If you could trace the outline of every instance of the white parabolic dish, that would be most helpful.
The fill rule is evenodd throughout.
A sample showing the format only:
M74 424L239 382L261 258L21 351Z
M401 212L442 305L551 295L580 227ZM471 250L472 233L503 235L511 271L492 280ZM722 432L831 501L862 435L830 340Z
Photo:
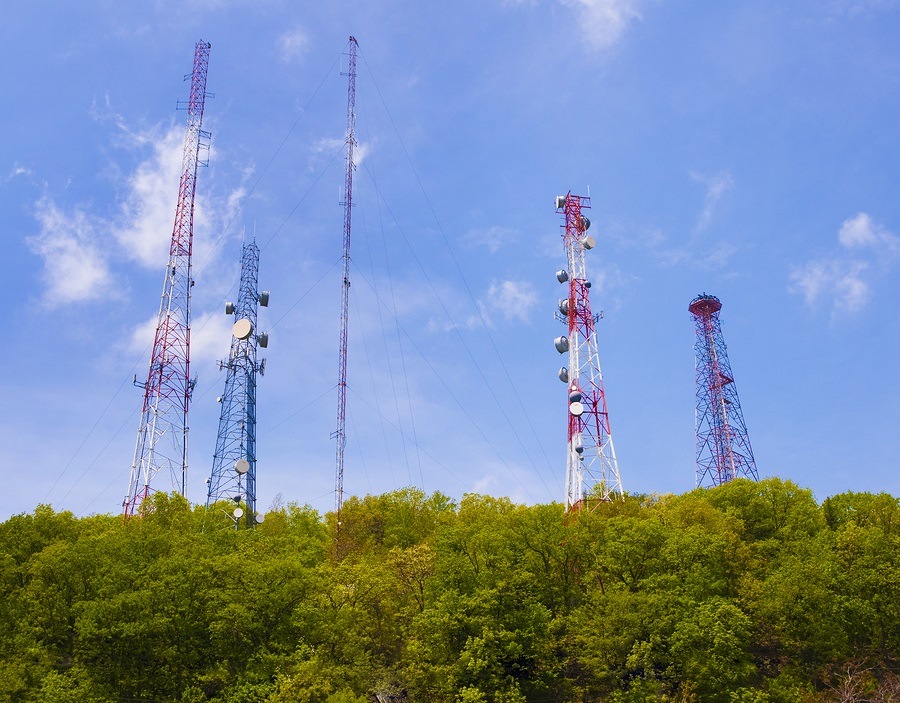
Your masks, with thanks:
M232 330L234 337L241 340L247 339L252 332L252 325L249 319L243 318L234 323Z

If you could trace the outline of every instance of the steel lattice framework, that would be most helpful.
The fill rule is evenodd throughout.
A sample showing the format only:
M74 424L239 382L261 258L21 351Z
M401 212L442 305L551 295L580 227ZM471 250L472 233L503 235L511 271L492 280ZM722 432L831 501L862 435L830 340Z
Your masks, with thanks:
M184 495L188 455L188 409L195 380L190 379L190 300L192 283L191 268L195 193L200 150L209 146L209 134L201 129L204 109L210 44L201 41L196 44L192 71L189 100L187 104L187 125L184 143L182 169L172 237L147 379L145 383L136 384L144 389L144 398L128 489L123 505L125 517L133 515L151 492L151 483L158 473L168 474L173 488Z
M716 296L701 294L692 300L689 306L695 325L696 412L695 416L696 438L696 486L709 487L723 484L737 477L745 477L758 481L758 474L720 325L719 314L722 304Z
M355 140L355 86L358 43L352 35L349 40L347 123L346 140L346 167L343 204L344 210L343 234L341 315L340 326L337 428L333 434L336 441L335 507L338 518L342 507L343 495L344 453L346 442L346 402L350 269L350 249L353 173L355 169L354 156Z
M259 249L254 241L243 246L240 286L237 306L226 303L226 314L234 315L233 335L228 359L219 363L219 367L226 370L225 390L219 400L222 406L212 469L208 485L207 508L220 500L231 500L245 506L244 518L248 527L256 524L256 432L257 418L256 407L257 373L264 374L265 359L258 363L258 347L268 347L268 334L257 332L258 305L268 306L269 292L258 292Z
M591 501L609 501L617 494L620 498L623 493L611 431L594 327L601 316L592 313L589 297L591 284L586 275L585 252L595 246L595 240L586 233L591 223L581 212L590 208L590 198L569 194L556 198L557 212L563 215L562 235L567 257L568 268L557 273L558 281L569 284L569 296L559 302L559 313L568 326L568 336L555 339L556 349L561 353L568 351L569 365L560 369L560 379L567 383L568 417L566 487L566 510L579 509Z

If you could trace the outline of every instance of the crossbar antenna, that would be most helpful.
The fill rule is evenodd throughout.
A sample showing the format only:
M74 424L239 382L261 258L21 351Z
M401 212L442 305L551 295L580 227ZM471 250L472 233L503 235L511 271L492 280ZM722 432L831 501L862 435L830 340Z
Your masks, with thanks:
M343 204L344 209L342 269L342 288L339 348L337 428L331 436L336 439L335 507L337 520L339 526L343 499L344 455L346 444L346 403L350 269L350 254L353 175L355 168L354 158L355 138L355 90L357 55L358 44L354 36L349 37L348 81L347 123L346 138L346 167Z
M200 158L201 149L208 155L211 134L202 130L210 44L200 40L195 46L192 72L184 78L191 80L189 99L186 105L187 119L180 184L168 260L146 383L134 383L145 391L127 494L122 504L125 519L139 511L144 500L151 494L151 482L161 472L168 475L175 490L184 496L188 461L188 410L196 379L190 378L190 309L191 289L194 284L191 272L195 196L198 165L207 165L208 160Z

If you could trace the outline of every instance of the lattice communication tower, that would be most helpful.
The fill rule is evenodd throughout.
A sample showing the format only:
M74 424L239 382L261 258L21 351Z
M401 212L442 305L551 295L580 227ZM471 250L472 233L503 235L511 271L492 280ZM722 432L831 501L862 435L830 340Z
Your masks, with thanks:
M184 78L191 81L189 99L186 105L187 119L180 184L169 254L149 368L146 382L135 384L144 389L144 398L128 489L123 505L125 518L134 514L150 493L152 480L161 472L170 476L172 488L184 495L188 458L188 413L191 396L196 380L190 378L190 300L193 281L191 273L194 209L198 165L207 165L199 159L201 150L208 150L210 134L201 129L205 102L210 43L201 41L196 44L192 72Z
M258 362L258 348L268 348L268 333L257 333L258 304L267 307L269 300L269 291L258 292L259 249L254 241L243 246L240 286L237 305L227 302L225 308L226 315L233 315L232 338L228 359L219 362L219 368L226 370L225 390L219 400L221 404L220 420L211 474L208 484L207 508L221 500L232 500L236 525L243 519L248 527L257 523L256 494L256 439L257 411L256 406L257 374L265 375L265 359Z
M719 315L722 305L718 298L704 293L693 299L688 307L695 324L696 409L695 414L696 440L696 487L710 487L720 485L740 476L758 481L757 469L750 443L720 324Z
M569 194L556 198L556 211L564 216L562 232L568 267L556 273L559 283L568 283L568 297L559 301L559 319L567 323L568 335L555 338L554 343L559 354L568 353L569 364L559 370L559 379L567 385L567 457L565 506L568 511L589 506L591 501L608 501L624 495L614 448L597 346L595 327L601 316L592 313L589 297L591 283L587 277L585 265L585 253L596 246L595 238L586 233L591 223L581 212L590 208L590 198Z
M343 234L341 315L340 326L337 428L332 435L336 440L335 507L339 525L343 498L344 452L346 445L346 397L347 375L348 331L350 276L350 247L353 175L355 168L354 158L355 138L355 86L358 43L352 35L349 40L347 120L346 143L346 164L343 205L344 209Z

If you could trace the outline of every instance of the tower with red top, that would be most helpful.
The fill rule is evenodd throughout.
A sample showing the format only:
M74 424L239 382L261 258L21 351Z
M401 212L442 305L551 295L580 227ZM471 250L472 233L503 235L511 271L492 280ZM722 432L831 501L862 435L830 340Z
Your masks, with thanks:
M190 301L193 282L191 271L195 193L200 150L209 148L210 134L201 129L205 100L210 43L201 41L196 44L192 72L186 77L191 81L179 192L157 324L146 382L136 384L144 390L144 399L127 494L123 502L124 516L132 516L150 494L152 480L161 472L170 480L168 486L184 495L188 453L188 409L195 382L190 376Z
M555 347L560 354L568 353L569 364L559 370L559 378L567 385L567 458L565 507L568 511L589 506L591 501L608 501L623 494L610 426L606 398L600 366L595 328L601 316L592 312L589 297L591 285L585 270L585 253L596 246L595 238L586 234L591 222L581 213L590 207L590 198L568 194L556 198L557 212L564 216L562 237L567 256L567 269L556 272L559 283L568 283L568 296L559 302L559 319L567 323L568 335L555 338Z
M718 298L704 293L694 298L688 307L695 324L696 409L695 414L696 440L696 487L710 487L720 485L738 477L743 477L758 480L758 474L720 325L719 315L722 305Z

